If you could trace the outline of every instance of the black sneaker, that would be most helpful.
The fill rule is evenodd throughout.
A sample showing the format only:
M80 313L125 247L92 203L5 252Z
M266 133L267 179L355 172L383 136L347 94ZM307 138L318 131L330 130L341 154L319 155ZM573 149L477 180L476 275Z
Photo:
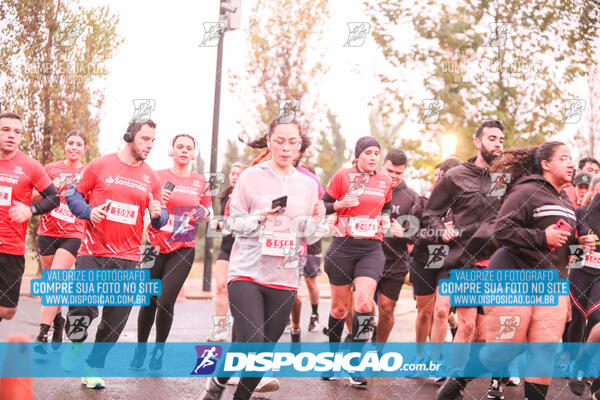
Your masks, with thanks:
M354 387L366 389L367 387L367 382L366 378L362 377L355 376L351 376L347 378L351 386Z
M466 386L469 380L463 378L449 377L438 391L436 396L436 400L460 400L464 398L462 392Z
M311 314L309 323L308 327L308 331L311 332L317 328L318 328L319 324L319 318L318 314Z
M50 326L42 323L40 326L40 330L36 340L37 343L34 346L34 351L37 355L46 356L48 353L48 333Z
M225 389L225 386L218 383L215 377L210 377L212 378L208 378L205 387L202 392L200 396L200 400L220 400L222 396Z
M59 312L55 317L53 321L52 347L55 351L59 349L63 341L63 331L65 323L65 320Z
M576 377L576 378L571 377L570 379L569 377L569 386L573 394L580 396L583 395L584 391L585 391L586 385L583 379L583 378Z
M300 342L301 340L301 329L296 329L292 328L291 331L291 338L292 342Z
M600 391L600 378L595 378L592 384L591 385L590 390L592 394L597 392Z
M352 334L350 333L348 333L345 338L344 341L345 342L351 342L353 341L352 336Z
M163 350L159 348L154 348L153 352L151 354L149 364L149 369L153 371L159 371L162 369L163 363L162 359L164 354Z
M489 387L487 394L487 398L489 399L500 400L504 399L503 393L502 391L502 387L499 379L495 378L492 378Z
M146 347L144 346L140 346L138 345L135 350L133 359L132 360L130 364L130 368L134 370L138 370L143 368L144 360L145 362L146 352Z

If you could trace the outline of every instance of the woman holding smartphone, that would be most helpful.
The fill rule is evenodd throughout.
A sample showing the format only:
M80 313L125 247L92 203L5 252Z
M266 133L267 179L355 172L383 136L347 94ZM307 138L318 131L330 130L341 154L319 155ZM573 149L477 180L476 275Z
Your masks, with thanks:
M37 243L44 268L61 269L68 269L73 266L81 243L85 221L77 218L70 212L65 199L65 193L68 186L77 184L81 177L81 173L85 167L81 161L86 149L87 138L85 134L77 129L68 133L65 141L64 148L66 156L64 160L51 163L44 167L60 194L60 206L48 213L43 215L39 226ZM38 343L35 347L35 352L43 355L47 354L48 333L52 325L53 329L52 343L56 350L62 341L62 335L65 319L61 316L61 306L42 306L40 329L37 339ZM34 198L42 196L34 192Z
M316 183L310 178L294 169L293 164L298 157L303 137L299 123L295 121L283 122L276 119L270 124L268 133L260 140L270 149L271 159L243 170L231 196L229 226L236 237L230 257L228 287L230 308L234 318L233 335L237 342L277 342L283 333L295 300L300 280L298 257L290 256L305 243L309 244L317 241L325 231L317 229L324 214L324 208L319 201ZM221 399L228 378L209 378L201 398L207 400ZM242 377L233 398L237 400L250 398L262 377Z
M489 262L488 269L557 269L560 278L566 278L569 259L569 244L576 242L572 231L576 225L576 216L572 205L562 187L570 182L575 169L568 146L560 142L548 142L540 146L527 149L516 149L505 152L503 159L492 165L492 171L510 173L511 179L500 210L495 228L495 238L501 247L496 250ZM485 307L487 342L546 342L557 343L561 340L568 314L569 295L561 295L557 306L518 305ZM525 377L525 397L531 400L544 400L552 377ZM438 393L437 399L454 399L464 388L470 378L449 378ZM506 360L506 353L481 358L477 356L470 358L467 365L468 370L480 370L497 359ZM513 316L519 320L514 336L509 339L500 338L502 316ZM530 362L539 365L553 365L554 351L533 352ZM586 247L594 247L595 235L579 236L579 243Z
M161 295L151 297L150 305L141 307L138 317L138 345L130 365L131 369L138 369L143 367L146 354L146 344L156 316L156 344L149 362L149 368L156 371L161 369L165 343L171 329L176 299L191 269L194 259L197 240L197 223L205 220L212 214L210 194L204 177L190 170L190 163L196 158L198 149L196 140L189 134L178 134L172 139L169 154L173 159L173 168L156 171L163 185L162 200L169 212L169 221L159 231L149 225L148 232L148 239L151 244L159 248L159 254L150 271L152 279L159 279L163 282Z

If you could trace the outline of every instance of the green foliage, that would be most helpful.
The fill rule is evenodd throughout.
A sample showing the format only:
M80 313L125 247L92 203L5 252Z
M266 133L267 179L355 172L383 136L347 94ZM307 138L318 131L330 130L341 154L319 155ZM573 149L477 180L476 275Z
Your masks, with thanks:
M446 103L437 123L421 124L418 132L411 132L410 136L420 138L401 143L412 151L411 160L420 160L413 166L417 168L426 167L429 171L439 159L439 148L434 147L442 134L450 133L457 137L457 155L464 160L476 153L472 144L472 133L483 120L500 119L505 123L506 147L537 145L563 129L564 98L584 97L568 92L567 87L576 78L585 74L585 66L595 62L593 42L600 26L600 9L594 0L507 1L500 2L460 0L455 2L432 2L378 0L365 3L371 17L374 38L384 57L399 72L393 76L380 75L385 88L378 110L382 120L390 126L397 115L420 119L424 99L441 99ZM409 90L403 72L411 70L422 73L422 81L426 94ZM406 46L406 37L398 35L397 25L407 23L411 26L413 36ZM490 23L507 23L510 28L503 39L503 30L498 27L491 27Z

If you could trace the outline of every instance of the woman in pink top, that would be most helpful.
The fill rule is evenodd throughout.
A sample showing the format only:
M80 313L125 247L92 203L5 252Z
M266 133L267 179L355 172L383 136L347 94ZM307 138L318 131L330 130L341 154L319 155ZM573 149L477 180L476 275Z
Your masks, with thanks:
M321 224L325 212L323 204L319 201L317 184L309 177L297 171L292 165L298 156L303 137L299 124L295 121L285 123L274 119L264 140L272 154L271 160L248 168L242 173L231 196L229 227L236 237L230 258L228 288L231 312L234 318L233 337L236 342L277 342L283 333L294 302L299 284L298 254L303 243L314 243L325 233ZM208 380L201 399L220 399L228 378L215 378ZM241 379L233 399L249 399L262 377L245 377ZM284 207L278 206L272 207L273 200L286 196L288 201L282 200Z

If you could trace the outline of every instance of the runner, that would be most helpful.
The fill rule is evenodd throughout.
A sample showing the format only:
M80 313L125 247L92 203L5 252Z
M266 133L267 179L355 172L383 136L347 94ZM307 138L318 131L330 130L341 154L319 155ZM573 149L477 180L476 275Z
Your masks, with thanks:
M494 165L494 171L511 174L510 188L504 198L495 228L495 238L501 246L490 260L488 268L509 268L558 269L560 278L566 278L569 258L569 243L574 242L572 233L557 229L557 222L561 219L574 229L576 222L573 207L562 187L572 179L574 167L568 147L560 142L548 142L536 148L510 150L504 158ZM558 343L561 339L567 317L568 296L560 296L558 306L507 306L485 307L487 342L545 342ZM545 399L551 377L525 377L525 397L530 400ZM471 378L449 378L438 392L437 399L456 399ZM502 354L495 354L480 360L478 355L469 359L469 368L486 371L486 366L497 360L510 360L511 355L502 349ZM502 328L500 316L514 316L520 320L512 339L498 339L497 335ZM535 353L529 362L539 365L553 365L555 352L549 348L549 352ZM579 238L580 243L587 247L594 245L595 235L587 235Z
M345 319L350 310L350 298L354 309L352 330L354 342L366 342L371 336L364 330L372 325L371 317L375 307L373 299L377 284L383 273L385 262L385 256L382 249L383 232L389 229L392 193L392 179L387 175L377 172L376 168L380 153L380 145L374 137L362 137L356 142L353 167L338 170L332 177L323 197L328 214L337 213L334 237L325 255L325 270L329 278L331 289L331 311L328 329L329 341L333 343L340 342ZM351 386L366 388L367 382L365 378L352 375L349 379ZM322 377L326 380L333 379L329 377ZM352 285L355 289L352 295Z
M305 256L300 257L300 272L304 277L308 292L312 310L309 322L308 330L312 331L318 327L319 319L318 311L319 297L319 289L315 278L321 274L321 269L320 267L322 259L321 250L321 240L307 246L302 252L306 252ZM318 187L318 195L319 199L323 196L324 190L320 181L315 174L314 169L298 165L305 151L311 144L309 139L306 135L303 139L299 157L295 162L295 166L298 171L308 176L316 182ZM291 336L292 342L300 342L301 338L300 320L302 303L299 297L296 297L295 303L291 313Z
M28 220L33 215L39 215L49 212L58 206L60 202L58 191L44 170L41 164L17 149L22 139L23 125L20 116L10 112L0 113L0 265L0 320L5 319L9 320L13 318L16 312L19 298L21 283L25 265L25 243ZM40 192L43 199L31 205L32 192L34 189Z
M600 173L600 162L596 159L592 157L585 157L579 160L577 171L575 171L574 178L578 175L583 172L590 174L592 178ZM565 185L564 190L575 207L577 207L577 197L575 188L571 181Z
M393 192L391 203L391 236L387 234L383 241L383 249L386 259L383 276L379 281L377 287L377 298L379 313L376 341L381 342L387 341L394 324L394 310L403 284L408 271L408 253L407 244L413 241L410 237L405 237L405 225L411 223L403 218L409 216L411 210L419 200L418 194L408 187L403 179L407 163L407 156L402 150L393 149L388 152L385 158L382 173L389 176L392 180Z
M84 166L81 161L86 149L87 139L84 133L76 129L67 134L64 147L66 159L45 165L45 171L58 189L60 194L60 206L42 217L39 225L37 242L43 265L45 269L70 269L74 264L81 242L85 221L77 218L70 212L65 199L66 188L79 182ZM53 327L52 345L55 350L62 342L62 334L65 321L61 314L61 306L41 306L41 316L40 331L36 340L40 343L34 347L36 352L43 355L47 354L48 331ZM40 198L39 194L34 193L34 199Z
M196 140L189 134L178 134L171 141L169 156L173 158L173 165L171 169L157 171L163 191L163 201L169 213L169 220L166 225L159 229L149 226L148 231L148 242L159 247L159 254L150 270L152 279L159 279L163 282L160 296L152 296L149 305L141 307L138 316L138 345L130 365L132 369L142 369L146 355L146 344L156 317L156 344L150 356L149 369L155 371L162 369L164 350L164 346L172 326L176 299L192 267L197 241L197 223L206 220L211 213L211 197L206 190L207 186L204 176L191 171L190 164L197 156L198 149Z
M225 228L227 219L230 214L230 196L244 167L241 162L237 162L231 165L229 176L229 185L219 196L221 207L221 213L224 219L219 223L222 234L222 239L215 267L216 290L215 297L215 310L217 318L216 324L215 333L208 338L208 341L225 341L229 335L229 329L227 329L227 316L229 309L229 303L227 291L227 279L230 254L235 239L231 232Z
M295 121L284 123L275 119L270 125L268 134L258 140L268 145L273 158L243 171L232 194L230 206L230 227L236 236L230 257L228 290L231 310L234 320L234 339L240 342L277 342L283 333L293 305L299 284L298 249L302 242L309 244L319 239L324 232L315 228L324 215L324 207L318 199L317 186L313 180L300 173L293 167L302 143L302 135L299 123ZM221 398L227 378L208 378L201 398L208 400ZM241 377L233 399L249 399L261 379L260 377ZM296 219L300 219L307 224L295 223ZM307 225L304 230L300 230L300 225Z
M167 208L161 208L161 189L159 176L144 162L154 145L156 124L150 120L130 123L124 138L126 145L121 151L97 158L84 170L82 178L76 187L69 186L66 199L71 211L76 217L87 220L84 235L75 265L75 269L134 269L139 264L141 243L144 226L144 210L148 209L153 227L158 230L168 221ZM107 354L111 346L106 344L117 342L129 316L131 306L104 306L92 351L86 361L82 383L89 388L104 388L104 381L97 377L97 368L103 368ZM98 314L98 306L69 306L65 330L69 339L73 342L67 352L63 354L62 363L64 369L72 368L78 356L81 342L85 341L90 323ZM84 197L89 198L89 205L84 201Z
M476 264L487 259L495 249L491 239L493 223L500 208L502 191L495 189L502 175L495 176L493 182L489 170L489 165L503 154L504 126L500 120L484 121L475 132L473 142L477 150L477 156L445 173L434 189L423 213L420 234L412 253L414 261L411 273L411 279L418 303L431 301L440 280L450 278L450 269L461 268L477 268ZM458 307L457 312L459 323L454 342L472 342L477 340L482 332L479 328L481 310L476 307ZM430 335L432 343L444 343L447 333L450 308L450 296L440 296L438 292L435 296L435 304L433 314L433 322ZM453 356L452 367L461 368L465 360L464 353L456 352ZM432 358L438 362L441 352L441 345L432 346ZM416 342L422 342L426 338L420 337Z

